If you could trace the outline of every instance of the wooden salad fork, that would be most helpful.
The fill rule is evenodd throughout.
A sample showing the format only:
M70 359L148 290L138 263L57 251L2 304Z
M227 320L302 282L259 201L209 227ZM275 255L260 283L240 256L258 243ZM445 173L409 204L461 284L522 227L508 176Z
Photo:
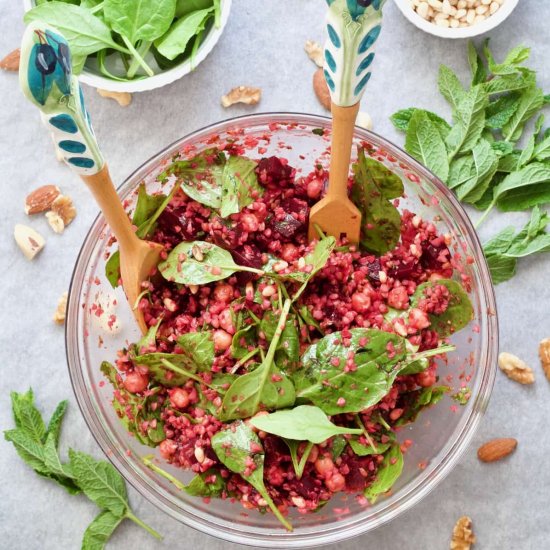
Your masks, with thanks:
M324 73L331 96L332 130L330 169L327 193L311 210L309 220L308 236L310 240L318 238L320 230L326 234L339 238L346 236L351 243L359 243L361 230L361 213L348 196L348 179L355 122L363 93L371 75L370 66L374 58L374 45L380 33L384 0L327 0L329 7L326 20L328 36L324 51Z
M55 29L40 22L34 22L28 26L22 40L19 76L21 89L27 98L40 109L44 123L52 133L55 144L67 165L87 184L119 244L121 277L123 288L140 329L145 333L147 328L142 312L137 307L136 302L142 291L142 282L146 280L159 262L162 245L142 240L138 238L118 196L104 159L98 146L84 102L82 91L77 78L72 74L70 49L66 39Z

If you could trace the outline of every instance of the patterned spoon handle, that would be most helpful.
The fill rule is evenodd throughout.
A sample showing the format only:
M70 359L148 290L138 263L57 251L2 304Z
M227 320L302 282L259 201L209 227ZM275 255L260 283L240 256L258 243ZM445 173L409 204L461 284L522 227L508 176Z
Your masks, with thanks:
M66 39L56 30L41 22L34 22L27 27L22 42L19 74L20 86L26 97L39 108L44 123L52 133L53 139L65 162L80 176L91 176L101 171L106 163L99 149L88 113L85 107L81 87L76 77L72 75L70 50Z
M324 73L330 92L332 103L342 107L347 107L357 104L360 100L371 75L370 67L374 58L374 45L380 33L382 18L382 7L386 0L327 0L329 7L326 20L328 36L325 46L324 54L325 58Z

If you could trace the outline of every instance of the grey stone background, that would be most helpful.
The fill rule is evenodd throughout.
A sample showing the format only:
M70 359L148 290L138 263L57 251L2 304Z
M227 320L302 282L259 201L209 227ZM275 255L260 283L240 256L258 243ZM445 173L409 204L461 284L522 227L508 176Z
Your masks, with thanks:
M73 398L65 360L63 329L50 321L59 296L68 286L76 256L97 209L86 189L69 170L55 160L51 143L40 123L37 111L19 93L16 74L0 74L0 254L2 301L0 340L0 429L12 427L8 391L34 387L40 405L48 415L62 398L71 399L62 439L64 443L100 455ZM549 466L550 435L548 426L550 388L538 364L537 349L540 339L550 336L548 271L550 255L521 262L516 279L497 288L502 350L514 352L535 367L538 382L532 387L520 387L499 373L489 409L473 444L452 473L414 509L366 536L331 547L340 550L359 548L426 550L448 548L452 526L462 513L473 517L480 550L542 550L550 547ZM310 85L314 67L302 50L306 39L324 40L323 27L325 4L322 0L234 0L229 24L216 49L194 73L162 89L135 95L131 106L124 109L85 86L85 94L99 140L117 183L147 158L180 136L215 121L251 111L295 111L322 113ZM435 88L439 63L449 64L467 79L466 42L445 40L424 34L405 20L392 2L388 3L373 76L362 107L373 115L375 131L401 145L404 139L394 131L388 118L396 109L416 104L447 115L449 110ZM83 531L97 511L85 498L71 497L55 485L34 475L3 440L0 445L0 549L78 549ZM507 22L489 34L498 57L522 41L533 48L531 66L538 70L541 84L550 92L550 73L548 68L550 1L523 0ZM130 488L132 504L138 515L165 535L164 543L158 543L128 521L118 529L108 547L114 549L192 548L196 550L240 547L205 536L167 517ZM53 182L73 197L79 215L62 236L52 234L44 219L28 220L23 211L23 199L31 188ZM23 29L21 1L0 0L0 57L18 46ZM11 234L16 223L29 223L48 238L46 248L34 262L27 262L15 245ZM508 435L520 440L515 455L497 464L483 465L476 459L476 449L485 439ZM241 83L263 87L263 99L256 108L236 107L226 112L220 105L220 95ZM521 226L528 214L496 214L482 227L481 238L487 238L509 223Z

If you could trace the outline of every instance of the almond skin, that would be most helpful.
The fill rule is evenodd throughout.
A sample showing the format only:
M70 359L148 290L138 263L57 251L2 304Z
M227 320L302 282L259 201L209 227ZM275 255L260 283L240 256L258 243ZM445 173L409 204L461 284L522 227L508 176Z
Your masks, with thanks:
M326 110L331 111L331 99L329 89L325 79L324 74L322 69L318 69L314 74L313 79L313 85L314 91L319 101Z
M54 185L44 185L32 191L25 199L25 210L26 214L31 215L47 211L51 208L54 202L60 194L60 191L58 187Z
M498 438L489 441L483 445L478 450L478 458L483 462L494 462L499 460L512 453L517 448L517 440L513 438Z
M4 57L0 62L0 69L11 71L18 71L20 62L20 48L14 50Z

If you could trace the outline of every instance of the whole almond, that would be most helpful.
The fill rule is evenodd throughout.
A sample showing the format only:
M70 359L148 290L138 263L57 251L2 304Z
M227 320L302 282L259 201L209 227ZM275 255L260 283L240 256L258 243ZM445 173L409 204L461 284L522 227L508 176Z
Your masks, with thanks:
M0 68L4 70L11 71L18 71L20 62L20 48L14 50L4 57L0 62Z
M326 110L331 111L331 99L329 89L324 76L323 69L319 68L314 74L313 79L313 85L314 91L319 101Z
M53 203L60 194L60 191L58 187L54 185L44 185L32 191L25 199L25 213L29 215L44 212L50 209Z
M512 453L517 448L517 440L513 438L498 438L489 441L480 447L477 453L480 460L484 462L494 462L499 460Z

